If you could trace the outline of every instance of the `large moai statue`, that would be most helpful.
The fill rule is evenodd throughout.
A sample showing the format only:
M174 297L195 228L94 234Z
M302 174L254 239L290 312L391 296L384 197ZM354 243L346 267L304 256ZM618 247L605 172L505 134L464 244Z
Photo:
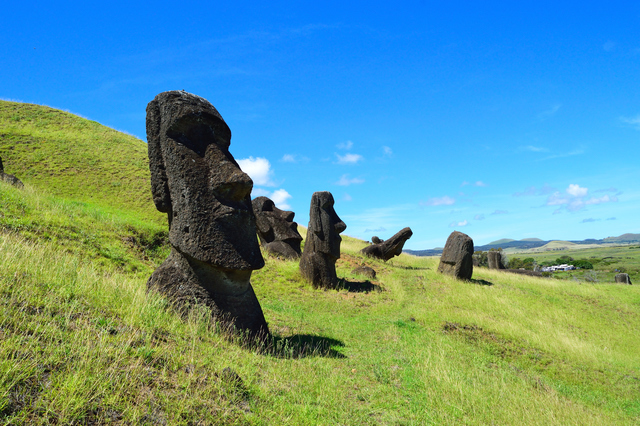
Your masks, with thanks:
M473 268L473 261L472 257L474 252L474 247L473 240L467 235L458 231L454 231L448 238L442 254L438 268L438 272L453 276L459 279L470 280L472 276Z
M299 267L302 274L315 288L335 288L338 283L335 267L336 260L340 257L340 248L341 238L339 234L346 229L346 224L339 218L334 209L334 199L331 192L314 192L311 200L310 217L306 240Z
M297 230L298 224L292 221L296 213L289 211L284 211L277 208L272 200L266 197L262 196L254 199L252 203L257 225L258 236L263 247L268 251L276 255L280 255L288 259L298 259L301 255L300 243L303 239Z
M9 174L4 172L4 168L1 157L0 159L0 180L4 181L20 189L24 187L24 185L21 180L14 176L15 175Z
M383 241L376 237L372 237L373 244L362 249L360 252L368 256L384 260L385 262L393 257L401 254L405 242L411 237L413 233L409 227L406 227L388 239ZM375 243L376 240L381 242Z
M487 257L488 267L490 269L506 269L502 261L502 254L500 251L492 250L487 253Z
M193 304L203 304L210 307L215 318L224 325L249 334L253 338L264 338L269 332L262 310L250 282L252 270L262 268L264 264L256 235L255 219L250 198L253 182L240 168L229 151L231 131L214 106L201 97L182 91L161 92L148 104L146 122L153 200L158 210L168 214L171 254L153 273L147 283L148 289L157 291L166 296L175 307L184 312Z

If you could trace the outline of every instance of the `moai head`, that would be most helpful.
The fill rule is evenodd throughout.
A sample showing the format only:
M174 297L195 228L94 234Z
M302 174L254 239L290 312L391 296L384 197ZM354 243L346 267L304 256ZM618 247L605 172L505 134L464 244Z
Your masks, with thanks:
M214 106L201 97L181 91L161 92L147 107L147 132L153 199L158 210L167 213L170 227L169 241L178 251L198 261L209 264L224 270L254 270L264 266L255 232L255 221L250 198L253 183L249 176L241 170L229 151L231 131Z
M341 238L339 234L343 232L346 228L346 224L339 218L334 209L334 198L330 192L325 191L321 192L315 192L312 197L310 211L310 219L308 233L308 241L313 244L313 250L330 256L336 259L340 258L340 248ZM309 236L310 232L314 235Z
M295 258L299 257L301 252L300 245L302 238L297 229L297 223L293 221L295 214L294 212L281 210L275 206L274 202L266 197L262 196L254 199L252 203L256 220L258 235L263 246L274 253L283 255L288 258Z

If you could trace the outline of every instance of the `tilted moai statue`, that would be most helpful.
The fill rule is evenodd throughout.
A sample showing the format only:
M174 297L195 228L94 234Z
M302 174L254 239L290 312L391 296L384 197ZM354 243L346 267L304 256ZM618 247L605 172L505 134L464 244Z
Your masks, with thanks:
M632 284L628 273L620 273L615 275L615 282L618 283L628 284L630 285Z
M488 268L491 269L506 269L502 261L502 253L499 251L494 250L488 252L487 255Z
M376 237L372 238L373 244L362 249L360 252L368 256L384 260L385 262L393 257L401 254L405 243L413 234L410 228L406 227L387 240L382 241ZM381 243L374 243L376 238Z
M472 276L473 268L473 261L472 257L474 252L473 240L467 235L458 231L454 231L448 238L442 254L438 268L438 272L453 276L459 279L470 280Z
M338 281L335 268L336 261L340 256L340 248L341 238L339 234L346 229L346 225L337 215L334 209L334 199L331 192L314 192L311 200L310 217L306 240L299 267L302 274L307 280L311 282L314 288L336 288Z
M21 180L14 176L15 175L4 173L4 168L1 157L0 160L0 180L4 181L18 188L22 188L25 186L24 185Z
M148 104L146 121L153 200L158 210L168 214L171 254L154 272L147 283L148 290L160 291L183 313L192 304L203 304L209 306L217 320L223 324L247 333L252 337L268 336L268 328L261 308L250 282L252 270L262 268L264 264L256 235L255 219L250 198L253 182L240 168L229 151L231 131L214 106L201 97L182 91L161 92Z
M300 245L302 238L297 229L297 223L292 221L296 213L289 211L284 211L277 208L272 200L266 197L262 196L254 199L252 203L257 225L258 236L262 245L267 251L277 255L280 255L288 259L298 259L301 255Z

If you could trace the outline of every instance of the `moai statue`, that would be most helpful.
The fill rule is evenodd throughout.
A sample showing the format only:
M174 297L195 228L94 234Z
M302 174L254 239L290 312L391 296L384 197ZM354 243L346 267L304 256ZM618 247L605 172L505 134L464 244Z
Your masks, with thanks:
M258 236L263 247L270 252L288 259L298 259L301 255L300 245L302 238L297 229L297 223L292 221L295 215L294 212L281 210L276 207L273 201L266 197L262 196L254 199L252 203L257 225Z
M506 269L502 261L502 254L500 251L492 250L487 253L487 257L488 267L490 269Z
M250 282L252 270L262 268L264 264L256 235L255 219L250 198L253 182L240 168L229 151L231 131L214 106L201 97L182 91L161 92L148 104L146 122L153 200L158 210L168 214L171 254L152 274L147 284L148 289L157 291L166 296L182 313L192 304L203 304L210 307L214 316L224 325L248 334L251 338L265 338L269 333L262 310Z
M310 210L310 217L304 249L299 266L303 277L312 283L314 288L336 288L338 281L335 268L336 261L340 256L340 248L341 238L339 234L346 229L346 225L337 215L334 209L334 199L331 192L316 192L312 195Z
M377 258L385 261L385 262L393 257L401 254L405 243L413 234L410 228L406 227L387 240L382 241L376 237L372 238L373 244L362 249L361 252L367 256ZM381 243L374 243L376 238Z
M615 282L618 283L628 284L630 285L632 284L628 273L620 273L615 275Z
M14 175L5 173L1 157L0 160L0 180L4 181L20 189L24 187L24 184L16 177Z
M473 268L473 262L472 258L474 250L473 240L467 235L458 231L454 231L448 238L442 254L438 268L438 272L453 276L459 279L470 280L472 276Z

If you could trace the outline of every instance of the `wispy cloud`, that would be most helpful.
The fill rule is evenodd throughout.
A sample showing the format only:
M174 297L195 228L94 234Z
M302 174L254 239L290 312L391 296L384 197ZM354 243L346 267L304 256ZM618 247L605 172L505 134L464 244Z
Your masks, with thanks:
M584 219L579 223L589 223L598 221L601 219L587 218L585 219Z
M493 215L501 215L508 214L508 211L504 210L495 210L495 211L490 214Z
M553 105L548 109L543 111L538 114L538 118L543 120L556 114L560 109L562 105L558 103Z
M542 187L538 188L532 186L521 192L517 192L512 195L516 197L525 196L538 196L547 195L557 190L545 183Z
M428 199L426 202L420 202L420 205L429 206L451 205L455 204L455 199L448 196L444 196L442 197L437 197Z
M350 150L353 146L353 142L349 140L348 141L342 142L337 144L336 147L339 149L346 150Z
M541 147L529 145L527 146L520 147L520 149L524 151L537 152L537 153L542 152L546 152L550 151L548 149L544 147Z
M352 196L349 194L347 193L346 192L342 198L343 201L345 201L349 202L353 200Z
M615 217L610 217L605 220L609 221L616 220L618 219Z
M343 156L340 155L336 153L337 161L338 164L346 165L351 164L355 164L363 160L363 158L360 154L347 153Z
M565 152L560 151L554 154L552 154L543 158L539 158L535 160L537 161L544 161L553 159L570 157L584 154L585 152L586 151L582 148L578 148L580 149L575 149L571 151Z
M634 117L620 117L620 121L633 127L638 130L640 130L640 114L639 114Z
M372 229L368 228L363 231L366 232L374 232L376 233L381 232L385 232L386 230L386 228L382 227L378 227L380 228Z
M474 216L474 220L476 220L480 221L485 219L485 215L483 214L478 214Z
M271 192L262 188L254 188L251 194L253 198L260 196L265 196L271 199L278 208L285 210L292 208L286 201L293 197L284 189L279 189Z
M364 179L356 178L349 178L349 174L345 174L341 176L341 178L334 184L338 185L343 186L348 186L354 184L361 184L365 182L365 180Z
M488 186L487 184L482 181L476 181L474 184L473 182L473 186L480 187L484 187ZM471 183L467 181L463 181L461 185L462 186L472 185L471 184Z
M545 206L560 206L554 213L555 214L559 213L559 210L565 209L570 212L576 212L582 210L588 206L618 201L617 196L611 196L607 194L601 197L588 197L588 188L582 187L576 184L570 184L564 193L557 191L548 196Z
M449 226L450 227L463 227L468 225L468 221L467 220L463 220L465 221L457 222L455 221L450 223Z
M604 51L609 52L613 51L616 48L617 44L616 42L610 40L606 42L605 42L602 47Z
M391 148L387 146L382 146L383 154L386 157L391 157L393 154L393 152Z
M266 158L256 157L258 158L251 157L237 160L241 170L248 174L256 185L261 186L275 186L275 184L272 180L273 173L269 162Z

